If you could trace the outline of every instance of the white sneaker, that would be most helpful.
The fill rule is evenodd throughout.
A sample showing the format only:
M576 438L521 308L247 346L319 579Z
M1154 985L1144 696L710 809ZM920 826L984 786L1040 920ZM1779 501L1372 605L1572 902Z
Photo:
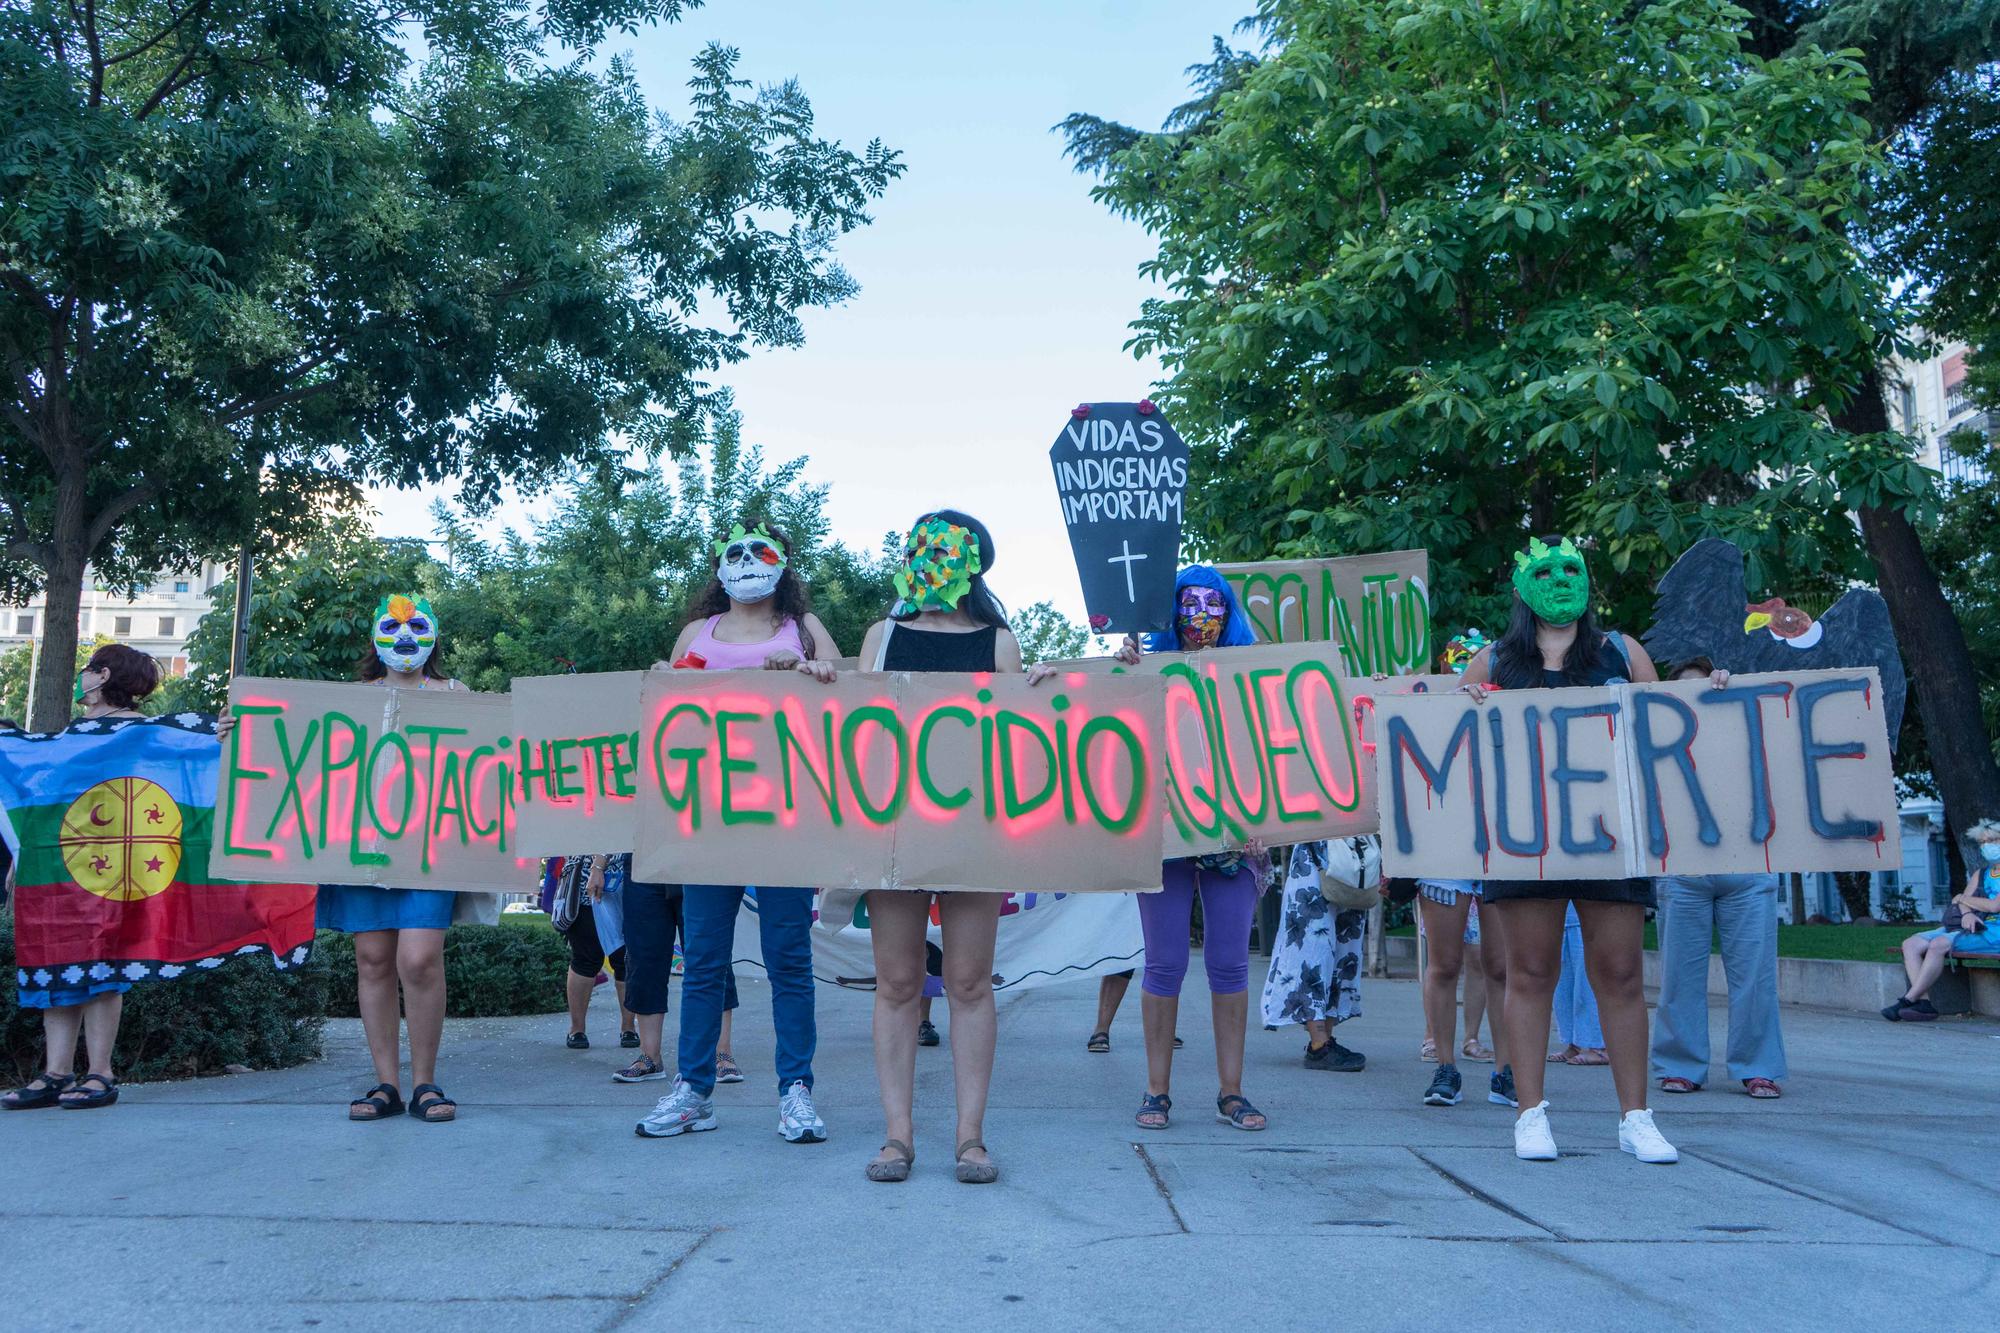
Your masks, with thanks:
M1641 1163L1670 1164L1678 1162L1678 1152L1660 1133L1656 1127L1650 1109L1641 1109L1626 1113L1620 1122L1618 1137L1621 1150L1635 1156Z
M1533 1161L1556 1161L1559 1154L1549 1126L1547 1113L1548 1103L1544 1100L1522 1112L1517 1118L1514 1125L1515 1151L1518 1159Z
M825 1141L827 1136L825 1124L815 1109L810 1089L802 1080L795 1080L780 1098L779 1130L785 1141L793 1143L816 1143Z
M718 1128L711 1100L697 1095L685 1081L677 1081L671 1093L659 1099L654 1110L636 1123L635 1132L644 1137L669 1137L688 1132L701 1132Z

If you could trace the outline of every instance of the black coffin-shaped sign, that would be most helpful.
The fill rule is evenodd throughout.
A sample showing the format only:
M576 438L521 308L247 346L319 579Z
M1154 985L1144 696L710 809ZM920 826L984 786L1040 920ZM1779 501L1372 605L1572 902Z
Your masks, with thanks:
M1075 408L1050 451L1060 502L1081 581L1091 629L1098 633L1169 631L1174 617L1173 595L1180 545L1189 448L1150 401L1087 403Z

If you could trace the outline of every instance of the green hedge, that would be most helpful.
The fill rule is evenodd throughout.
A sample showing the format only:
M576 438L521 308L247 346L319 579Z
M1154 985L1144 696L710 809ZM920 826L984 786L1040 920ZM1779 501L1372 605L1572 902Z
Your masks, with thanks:
M262 1070L289 1067L317 1059L321 1053L321 1031L327 1003L327 974L317 961L294 971L279 972L267 957L238 958L212 971L137 985L126 996L113 1065L120 1078L135 1081L221 1074L231 1063ZM41 1010L19 1008L11 974L14 957L14 922L11 912L0 912L0 953L9 969L0 993L0 1059L9 1087L24 1082L45 1066Z
M448 1017L498 1017L559 1012L565 1008L564 974L568 963L567 943L544 920L532 926L498 925L457 925L447 931L444 952ZM352 938L346 935L323 930L319 935L315 954L328 973L327 1017L358 1017Z

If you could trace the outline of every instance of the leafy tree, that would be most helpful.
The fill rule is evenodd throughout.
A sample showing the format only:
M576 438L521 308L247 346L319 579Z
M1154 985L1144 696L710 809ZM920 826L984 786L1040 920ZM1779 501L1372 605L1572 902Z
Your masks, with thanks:
M1085 628L1068 619L1049 600L1042 600L1012 614L1011 626L1021 645L1024 663L1073 659L1085 656L1089 650L1091 637Z
M609 473L630 450L679 452L700 436L719 401L704 376L756 347L800 342L799 310L842 301L857 290L831 249L903 168L878 142L858 154L814 135L810 104L794 83L748 93L731 49L713 45L695 59L688 119L654 117L624 61L590 62L605 35L674 19L695 0L326 1L275 5L248 0L23 0L0 9L0 358L8 373L0 395L0 505L7 593L47 587L46 653L68 659L86 561L113 584L282 533L297 537L372 480L408 486L458 479L469 504L485 504L508 482L535 490L573 461ZM37 717L62 716L60 681L38 686Z
M267 561L253 578L250 602L251 624L244 675L313 680L351 680L370 645L373 613L381 598L393 592L431 594L440 584L440 572L420 541L380 539L361 516L349 514L333 520L304 543ZM188 674L165 687L167 706L214 712L226 703L234 625L235 581L232 577L212 590L213 609L201 618L188 642ZM457 644L447 643L447 664Z
M1612 18L1582 6L1463 0L1271 0L1260 13L1271 39L1264 59L1219 65L1213 110L1189 128L1139 136L1108 158L1095 158L1072 122L1071 146L1105 175L1096 195L1157 233L1161 251L1149 267L1172 291L1144 307L1134 345L1165 360L1168 397L1210 483L1190 491L1194 545L1217 558L1295 556L1428 546L1441 622L1494 623L1504 618L1507 559L1529 532L1568 531L1597 537L1601 603L1621 626L1644 627L1653 575L1695 538L1722 533L1746 546L1757 582L1801 593L1867 567L1847 510L1856 503L1920 504L1928 477L1893 446L1827 429L1857 366L1895 329L1895 311L1839 224L1857 218L1879 161L1853 108L1866 89L1857 65L1816 51L1765 61L1742 50L1739 13L1717 0L1668 0Z
M0 717L25 725L29 679L33 665L34 644L21 644L0 654ZM75 654L75 665L68 678L72 691L75 678L100 646L114 642L111 638L100 635L92 640L78 645ZM81 707L72 705L70 716L81 715ZM143 711L157 711L157 704L149 701L152 706L142 706ZM68 721L67 716L57 724Z

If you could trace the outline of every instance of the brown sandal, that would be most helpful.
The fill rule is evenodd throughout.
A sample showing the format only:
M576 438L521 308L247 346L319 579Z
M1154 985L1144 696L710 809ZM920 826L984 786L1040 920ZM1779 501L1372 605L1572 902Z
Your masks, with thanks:
M868 1180L880 1183L900 1183L908 1180L914 1161L914 1150L905 1141L890 1138L883 1145L883 1150L893 1152L895 1156L886 1160L879 1159L870 1161L865 1168L865 1174Z
M975 1149L984 1150L986 1146L982 1141L974 1139L959 1144L955 1153L956 1159L955 1174L958 1182L968 1184L989 1184L998 1181L1000 1173L998 1166L990 1161L984 1163L970 1162L965 1159L965 1153Z

